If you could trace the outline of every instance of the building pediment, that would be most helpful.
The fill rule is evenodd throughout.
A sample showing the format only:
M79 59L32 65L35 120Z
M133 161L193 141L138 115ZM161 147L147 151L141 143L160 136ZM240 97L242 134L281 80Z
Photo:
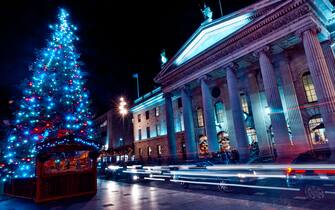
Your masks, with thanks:
M205 22L202 24L200 26L180 49L170 61L164 65L161 72L157 76L155 80L159 80L159 76L160 77L176 68L185 64L193 60L200 55L206 52L212 48L228 39L233 36L241 30L254 22L258 18L266 13L271 11L271 9L276 7L282 3L282 0L264 0L245 8L210 22Z
M321 18L322 24L327 27L328 31L332 33L330 29L335 21L333 7L331 4L326 4L327 0L315 0L311 1L305 0L264 0L251 5L250 6L208 23L201 25L189 39L171 59L163 66L161 71L155 78L155 82L162 84L165 83L166 78L173 77L182 69L183 71L196 65L203 65L198 62L207 63L212 59L204 59L204 56L209 55L213 55L215 58L214 54L229 54L228 50L221 51L225 48L239 48L241 44L240 40L238 44L233 44L240 39L239 37L247 37L251 33L255 33L254 28L260 29L263 25L267 25L272 31L274 27L269 25L269 21L275 21L292 9L286 9L289 8L295 8L295 5L300 5L308 2L312 7L314 12L319 13L326 10ZM279 21L282 23L286 22L290 18ZM276 24L277 29L283 24ZM253 36L255 37L259 37L259 32ZM319 17L321 15L315 14Z
M187 43L182 47L178 55L174 61L174 65L178 66L186 62L194 57L217 43L240 29L244 26L251 22L252 11L249 13L243 14L239 16L232 17L226 18L221 18L215 21L210 22L200 26L198 30L194 33Z

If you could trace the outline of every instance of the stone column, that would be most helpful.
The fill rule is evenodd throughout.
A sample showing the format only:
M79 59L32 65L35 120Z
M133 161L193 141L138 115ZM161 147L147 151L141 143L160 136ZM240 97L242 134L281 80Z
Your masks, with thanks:
M184 87L181 89L182 107L184 124L185 136L186 141L185 142L187 155L187 159L196 159L197 155L197 147L195 139L194 125L192 111L192 102L190 94L188 87Z
M282 87L284 96L285 96L285 100L287 111L288 123L290 127L292 136L292 140L294 145L294 148L297 153L301 153L311 149L306 131L303 120L294 84L287 56L283 53L280 59L279 67L281 78Z
M171 160L175 160L177 159L176 144L176 139L175 128L174 119L173 106L172 99L172 95L171 93L167 93L164 95L165 101L166 117L166 121L167 135L168 141L169 157L167 157Z
M274 135L275 147L277 151L279 161L286 158L293 153L290 140L286 121L278 88L277 83L276 77L273 66L268 56L269 48L265 47L257 53L259 57L259 60L264 87L265 93L267 100L268 105L270 109L270 117Z
M229 139L229 143L231 147L233 147L237 148L237 142L234 130L234 125L231 119L233 119L232 114L231 107L229 99L228 86L227 81L225 81L225 82L223 85L223 95L225 107L225 113L227 125Z
M214 113L214 108L212 102L212 98L210 89L208 86L207 81L207 77L203 77L200 81L201 85L202 97L203 108L205 125L206 134L208 141L208 150L210 154L214 153L219 151L219 145L216 130L215 120Z
M257 72L248 72L248 87L249 87L248 91L250 96L251 106L257 137L258 143L260 150L260 155L263 156L267 156L272 154L271 148L270 141L268 138L266 125L265 118L265 112L264 107L262 103L261 98L259 91L259 88L256 76Z
M332 42L329 40L328 40L324 42L323 41L322 46L323 52L325 57L328 69L334 86L335 84L335 59L333 50L331 46Z
M244 123L243 111L242 110L239 90L238 87L238 81L235 72L234 72L237 68L237 66L232 64L226 68L226 74L228 89L229 100L232 114L232 118L234 130L235 135L236 139L237 148L241 157L241 159L246 159L248 156L248 143L246 131Z
M303 44L306 55L307 60L313 83L315 87L321 114L325 126L327 138L328 138L330 147L335 148L335 91L323 52L319 41L317 35L317 29L308 29L302 33Z

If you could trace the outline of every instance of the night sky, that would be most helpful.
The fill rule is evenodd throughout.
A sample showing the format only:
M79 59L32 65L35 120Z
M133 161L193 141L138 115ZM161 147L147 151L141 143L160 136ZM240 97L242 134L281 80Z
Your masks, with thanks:
M46 0L42 1L14 0L1 5L0 22L1 29L0 38L0 69L1 73L0 88L0 119L11 117L11 111L8 104L9 100L21 97L21 91L19 86L25 78L30 78L32 73L28 71L28 66L35 61L37 50L46 46L46 40L50 35L48 25L55 23L59 6L69 10L72 21L79 29L76 34L81 38L77 46L81 56L81 60L84 64L83 68L87 73L87 85L90 91L93 111L98 115L115 106L120 95L125 96L130 102L136 98L136 80L131 76L135 73L139 73L140 81L140 91L142 95L151 90L156 86L153 81L154 76L160 71L160 51L165 48L167 55L170 59L200 25L203 19L200 9L204 2L213 9L214 19L220 17L218 0L166 0L154 1L150 0L140 1L92 0L62 1ZM255 0L221 0L223 13L227 14L255 2Z

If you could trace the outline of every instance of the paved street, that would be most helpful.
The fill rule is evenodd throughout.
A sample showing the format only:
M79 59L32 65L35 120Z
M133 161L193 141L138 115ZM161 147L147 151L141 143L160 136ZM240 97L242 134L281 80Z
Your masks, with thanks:
M255 209L273 210L278 209L333 209L335 200L331 200L326 202L312 202L308 201L303 197L296 194L283 192L272 193L264 191L255 192L248 190L242 190L241 192L229 193L223 193L219 192L214 189L210 189L199 186L192 186L188 190L176 185L160 183L138 184L130 184L121 182L117 182L105 180L98 180L99 190L95 197L89 197L71 200L52 202L47 204L35 205L32 201L15 198L11 198L4 196L0 196L0 210L26 210L49 209L53 210L68 209L87 210L110 209L130 210L145 209L168 209L199 210L204 209L208 210L221 209L236 209L241 210L246 209L250 210L250 208Z

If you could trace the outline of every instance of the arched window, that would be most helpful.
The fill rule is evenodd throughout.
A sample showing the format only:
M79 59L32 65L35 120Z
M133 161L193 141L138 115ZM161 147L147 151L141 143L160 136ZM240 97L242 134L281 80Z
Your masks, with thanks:
M216 102L215 105L215 114L217 122L218 123L223 123L224 121L224 107L222 102Z
M302 78L304 89L306 96L307 100L309 103L317 101L317 98L315 89L310 73L308 72L303 75Z
M312 141L313 144L324 144L328 142L325 131L325 128L321 116L317 115L316 115L309 120L308 124Z
M249 106L248 108L247 98L245 94L241 94L240 97L241 102L242 110L244 113L249 114Z
M197 108L197 119L198 127L203 127L204 125L203 113L202 108Z

